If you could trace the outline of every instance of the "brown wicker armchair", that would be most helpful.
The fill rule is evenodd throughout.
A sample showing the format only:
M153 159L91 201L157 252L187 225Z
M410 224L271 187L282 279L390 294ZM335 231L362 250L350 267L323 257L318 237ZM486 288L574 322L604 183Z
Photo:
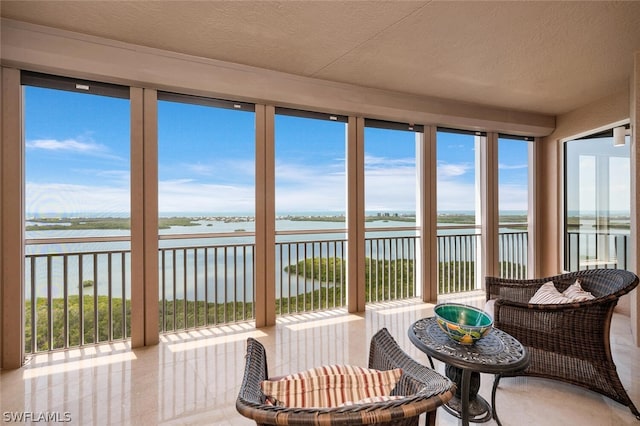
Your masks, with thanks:
M257 340L249 338L247 342L246 364L242 384L236 403L236 407L239 413L256 421L257 425L362 425L369 424L392 425L417 425L421 413L427 413L426 424L435 425L435 412L437 407L447 402L455 391L455 385L450 380L431 369L416 362L401 350L393 338L386 329L382 329L371 339L369 359L369 368L384 370L402 367L402 375L392 394L406 397L389 401L333 408L300 408L284 407L265 404L265 396L261 389L260 383L268 378L267 363L265 349Z
M638 284L638 277L631 272L613 269L595 269L568 273L551 277L528 280L517 280L486 277L486 300L495 300L494 311L494 325L518 339L529 351L531 359L530 366L522 372L514 375L526 375L559 380L583 387L606 396L628 407L639 420L640 413L629 397L620 380L610 351L610 326L613 310L621 296L633 290ZM553 281L559 292L563 292L568 286L580 279L582 288L597 297L592 300L567 304L528 304L530 299L542 284ZM494 385L494 393L501 377L497 375Z

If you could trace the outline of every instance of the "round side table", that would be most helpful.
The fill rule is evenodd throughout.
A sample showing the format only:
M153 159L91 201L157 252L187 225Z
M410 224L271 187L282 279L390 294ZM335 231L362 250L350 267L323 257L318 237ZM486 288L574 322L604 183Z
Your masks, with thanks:
M501 424L497 416L495 405L496 382L494 381L490 406L477 392L480 386L480 373L487 373L496 375L514 372L525 369L529 364L530 360L528 352L520 342L510 335L500 330L495 328L485 337L471 345L462 345L450 339L439 327L434 317L417 320L409 329L408 334L411 342L431 359L432 357L446 363L446 375L458 385L456 396L443 407L453 415L461 419L463 426L468 426L470 421L476 423L486 422L493 417L500 426Z

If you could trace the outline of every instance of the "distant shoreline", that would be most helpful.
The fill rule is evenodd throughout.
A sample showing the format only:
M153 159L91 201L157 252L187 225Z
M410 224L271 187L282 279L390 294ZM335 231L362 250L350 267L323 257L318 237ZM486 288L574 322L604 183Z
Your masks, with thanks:
M26 227L26 231L55 230L98 230L102 229L123 230L129 230L131 226L130 218L112 217L79 217L75 218L57 217L48 217L46 218L28 218ZM175 226L200 226L202 221L211 221L229 223L239 223L254 222L255 218L251 216L205 216L177 217L160 217L158 221L159 229L169 229ZM329 222L344 223L346 219L344 215L280 215L275 220L283 220L303 222ZM369 215L364 219L368 222L384 221L415 223L415 216L407 213L380 213L373 215ZM438 215L438 222L452 224L475 224L475 216L471 214L442 213ZM500 223L526 223L527 219L526 215L509 214L500 216Z

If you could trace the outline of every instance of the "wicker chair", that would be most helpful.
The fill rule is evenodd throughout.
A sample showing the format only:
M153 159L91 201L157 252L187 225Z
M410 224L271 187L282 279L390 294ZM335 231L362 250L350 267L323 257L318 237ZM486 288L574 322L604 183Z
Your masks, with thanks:
M640 421L640 413L629 397L620 380L610 351L610 327L613 311L620 297L634 289L638 284L638 277L631 272L613 269L595 269L568 273L551 277L528 280L517 280L486 277L486 300L495 300L494 311L494 325L518 339L529 351L531 358L530 366L522 372L514 375L526 375L559 380L586 388L606 396L628 407ZM582 288L597 297L592 300L567 304L528 304L530 299L542 284L553 281L558 291L562 292L573 283L579 278ZM501 377L497 375L494 385L494 393Z
M417 425L421 413L426 413L426 424L435 425L435 414L437 407L447 402L455 391L455 386L450 380L431 369L416 362L402 351L386 329L382 329L371 339L369 359L369 368L384 370L402 367L403 373L392 394L406 397L389 401L354 405L336 408L297 408L265 405L265 396L261 390L261 381L268 379L267 362L265 349L257 340L249 338L247 342L246 364L242 384L236 403L236 407L239 413L254 420L259 425L362 425L369 424L392 425Z

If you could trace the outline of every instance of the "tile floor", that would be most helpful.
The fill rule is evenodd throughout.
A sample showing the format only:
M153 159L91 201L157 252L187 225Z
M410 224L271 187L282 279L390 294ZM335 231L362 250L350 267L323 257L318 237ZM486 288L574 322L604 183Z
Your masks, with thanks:
M113 344L35 356L22 369L0 372L0 422L16 421L16 416L30 415L32 420L43 420L44 415L53 420L68 420L70 424L131 424L135 425L172 424L248 425L253 423L236 413L235 402L244 366L245 341L248 336L257 338L267 348L270 375L280 375L327 363L348 363L367 365L369 337L385 326L408 353L426 365L428 359L409 342L406 331L413 321L433 314L433 306L413 300L369 306L366 313L354 315L341 310L280 318L276 326L256 330L250 323L162 336L160 345L131 351L127 343ZM497 396L497 410L504 425L603 425L640 425L627 408L602 396L576 387L542 379L515 378L502 380ZM629 343L629 318L615 313L612 328L612 350L622 381L636 405L640 405L640 349ZM439 408L437 426L459 425L457 419ZM492 376L482 375L481 395L490 399ZM454 300L481 306L483 295L465 295ZM443 364L436 361L436 369L444 373ZM493 419L485 425L496 425Z

